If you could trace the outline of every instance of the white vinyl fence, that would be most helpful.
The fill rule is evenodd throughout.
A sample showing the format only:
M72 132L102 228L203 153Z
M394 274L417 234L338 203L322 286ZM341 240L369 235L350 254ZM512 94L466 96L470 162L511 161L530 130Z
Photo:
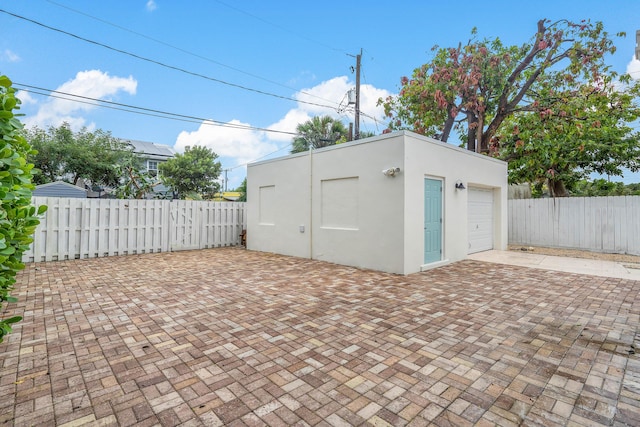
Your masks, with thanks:
M622 253L640 255L640 196L618 196L614 197L603 197L540 199L512 199L508 201L509 219L509 244L525 245L577 249L608 253Z
M48 209L36 231L30 250L23 254L23 262L33 262L91 258L98 257L232 246L240 243L240 234L246 226L246 212L245 203L235 202L213 202L172 200L143 200L89 199L46 197L33 197L33 202L36 206L47 205Z

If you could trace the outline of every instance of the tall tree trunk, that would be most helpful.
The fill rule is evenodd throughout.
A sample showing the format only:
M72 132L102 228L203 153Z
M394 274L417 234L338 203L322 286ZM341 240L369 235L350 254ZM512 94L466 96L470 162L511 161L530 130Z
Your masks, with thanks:
M455 122L455 116L452 116L451 112L453 107L454 106L450 104L448 108L448 114L447 119L444 126L443 131L440 136L440 141L447 142L448 139L451 131Z
M476 131L472 126L473 123L477 123L477 117L471 113L467 111L467 125L468 123L467 132L468 130L467 139L467 150L472 151L476 151L476 146L477 142L476 139L477 135Z
M547 179L547 186L549 190L550 196L554 198L557 197L568 197L569 195L567 190L563 182L564 181L558 181Z
M484 126L483 119L484 118L481 114L478 118L477 122L476 133L476 152L480 153L484 151L486 147L484 147L483 140L483 124Z

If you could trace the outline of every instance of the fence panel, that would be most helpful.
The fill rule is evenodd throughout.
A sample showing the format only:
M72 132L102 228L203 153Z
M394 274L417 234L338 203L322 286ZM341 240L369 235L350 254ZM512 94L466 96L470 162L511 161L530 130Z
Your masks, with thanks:
M200 249L201 207L202 202L182 200L177 200L172 202L171 211L171 227L172 231L171 238L171 250L181 250Z
M149 200L81 199L50 197L32 197L33 205L47 205L48 208L34 234L34 240L30 248L23 256L23 262L51 261L182 250L236 245L240 243L239 234L246 225L246 204L233 202L213 202ZM205 213L210 216L205 221Z
M246 212L245 203L209 202L202 205L202 216L201 247L208 248L237 245L239 242L239 236L246 224L245 212Z
M509 244L526 245L588 250L597 252L634 254L640 256L640 196L617 196L611 197L540 199L509 199Z

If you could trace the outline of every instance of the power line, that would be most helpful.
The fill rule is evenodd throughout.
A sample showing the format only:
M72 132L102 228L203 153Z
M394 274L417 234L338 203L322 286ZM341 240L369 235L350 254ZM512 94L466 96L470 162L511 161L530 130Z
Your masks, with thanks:
M337 108L329 105L320 104L270 93L265 91L254 89L186 70L175 66L170 65L132 53L98 42L71 33L10 12L0 8L0 12L10 15L50 30L64 34L77 39L145 61L188 74L234 87L282 99L335 110L338 114L343 115L340 110L340 104ZM49 2L90 17L97 20L133 33L173 48L204 59L217 63L212 60L171 45L117 25L83 13L59 4L51 0L45 0ZM321 99L328 102L333 102L317 96L301 91L300 94ZM377 125L379 122L376 118L361 111L362 115L373 120ZM296 91L296 89L281 85L282 86ZM48 89L41 89L51 92L56 92ZM255 77L260 78L249 73L244 73ZM244 71L229 67L240 72ZM96 101L103 102L102 100L93 99ZM130 106L130 108L139 108L134 106ZM70 93L69 96L77 96ZM225 127L229 124L223 124ZM224 64L219 65L226 66Z
M8 11L0 8L0 12L34 24L39 26L77 39L116 52L147 62L190 75L219 83L244 90L281 99L335 110L337 107L310 102L275 94L260 90L251 88L194 72L175 66L171 65L120 49L92 40L83 37L42 23Z
M69 101L118 110L138 114L175 120L193 123L199 123L216 126L227 127L244 130L260 131L290 135L294 136L298 133L257 127L245 125L234 124L211 119L168 112L160 110L134 106L133 105L104 100L65 92L48 89L30 85L14 82L14 87L25 92L52 97Z
M298 92L297 89L274 81L258 75L248 72L201 55L152 37L100 18L62 4L56 2L52 0L44 0L49 3L81 15L95 20L102 23L138 36L162 45L181 52L226 68L275 85ZM299 90L299 93L327 102L333 102L333 101L305 92Z
M216 2L225 6L229 8L237 11L276 28L282 31L289 33L306 40L322 46L331 50L340 52L349 55L346 51L332 47L324 43L305 36L273 23L236 7L219 0L215 0Z
M166 119L194 123L199 123L212 126L227 127L243 130L253 130L291 135L295 137L296 133L256 127L230 124L230 123L201 118L139 107L93 98L40 88L15 82L14 81L13 86L22 91L69 101L122 111L137 114ZM289 143L283 147L253 160L227 168L230 171L247 165L250 163L260 160L291 147L293 143ZM62 96L40 92L42 90L68 96L76 97L86 99L87 101L69 98ZM94 102L100 102L114 105L104 105ZM128 109L127 108L139 109L144 111L139 111ZM152 111L157 113L145 112L145 111ZM121 108L117 106L128 107L126 108Z

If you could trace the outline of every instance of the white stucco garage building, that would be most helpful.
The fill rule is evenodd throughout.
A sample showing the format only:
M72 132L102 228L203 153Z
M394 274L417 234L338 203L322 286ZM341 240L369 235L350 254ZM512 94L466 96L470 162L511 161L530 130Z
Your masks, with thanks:
M507 163L407 131L403 131L374 137L312 151L250 164L247 175L247 198L248 202L247 243L248 249L309 258L400 274L408 274L466 258L467 254L492 249L506 250L507 243Z

